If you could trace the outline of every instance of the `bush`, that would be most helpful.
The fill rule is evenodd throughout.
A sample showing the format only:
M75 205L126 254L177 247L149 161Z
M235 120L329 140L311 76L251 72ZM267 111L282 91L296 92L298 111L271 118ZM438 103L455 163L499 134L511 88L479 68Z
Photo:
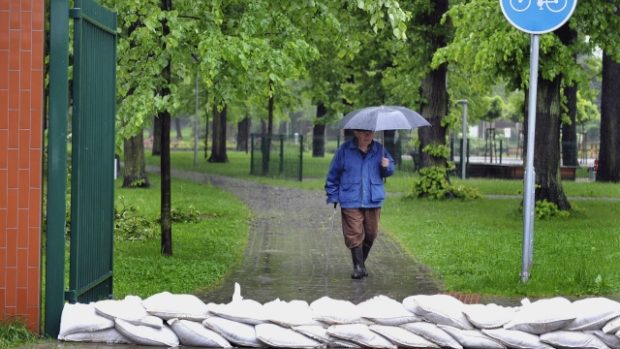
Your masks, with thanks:
M139 215L135 206L128 205L124 197L119 196L118 205L115 209L114 232L115 239L126 241L140 241L149 240L156 237L156 224L154 220L150 220Z
M439 166L434 166L421 169L420 172L420 179L414 182L412 188L406 195L407 198L419 198L442 199L449 199L456 198L464 200L479 199L481 196L477 189L461 185L455 186L450 183L447 174L447 169Z
M570 214L568 211L560 210L557 205L547 200L543 200L535 203L535 214L537 219L549 219L555 217L566 218L570 216Z

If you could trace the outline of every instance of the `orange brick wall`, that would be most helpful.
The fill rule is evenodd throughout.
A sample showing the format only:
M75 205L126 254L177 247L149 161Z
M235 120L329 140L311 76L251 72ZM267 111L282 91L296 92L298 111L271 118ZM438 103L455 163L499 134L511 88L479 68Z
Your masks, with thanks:
M41 242L42 124L43 110L44 0L0 0L0 321L17 317L26 322L31 330L39 333L41 263L40 258Z

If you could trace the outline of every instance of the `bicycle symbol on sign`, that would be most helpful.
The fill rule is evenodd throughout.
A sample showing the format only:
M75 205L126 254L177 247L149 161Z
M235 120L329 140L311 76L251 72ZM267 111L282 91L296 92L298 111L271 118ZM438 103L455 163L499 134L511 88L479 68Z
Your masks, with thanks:
M566 0L536 0L536 4L540 10L544 10L543 6L547 8L550 11L556 13L563 11L567 7L568 1ZM513 10L517 12L523 12L527 10L531 6L532 0L510 0L510 5Z

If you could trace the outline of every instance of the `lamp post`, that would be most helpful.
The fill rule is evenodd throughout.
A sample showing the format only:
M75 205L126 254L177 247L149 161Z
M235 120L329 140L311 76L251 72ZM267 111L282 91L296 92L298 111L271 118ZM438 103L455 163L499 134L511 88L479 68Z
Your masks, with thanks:
M462 135L461 158L461 179L466 179L466 167L467 137L468 133L467 116L468 102L465 98L457 101L457 104L463 104L462 121Z

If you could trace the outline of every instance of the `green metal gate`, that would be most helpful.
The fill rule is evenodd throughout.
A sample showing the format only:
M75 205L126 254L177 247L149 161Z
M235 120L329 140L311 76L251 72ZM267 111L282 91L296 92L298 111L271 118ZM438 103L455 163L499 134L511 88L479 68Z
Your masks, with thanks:
M116 14L102 7L90 0L76 0L75 7L70 13L74 21L74 47L72 141L71 237L69 290L66 298L71 302L87 302L112 295L112 263L114 203L114 136L115 112L116 30Z
M48 141L48 168L47 243L46 305L45 334L52 336L57 336L64 301L75 302L87 302L112 297L114 193L114 155L116 44L116 14L102 7L92 0L75 0L75 7L69 11L67 0L52 1L51 9L50 58L50 107ZM65 290L64 275L64 218L61 227L58 216L66 214L64 206L66 164L67 88L67 64L66 57L68 49L67 12L74 20L73 68L73 96L71 162L71 221L69 289Z

